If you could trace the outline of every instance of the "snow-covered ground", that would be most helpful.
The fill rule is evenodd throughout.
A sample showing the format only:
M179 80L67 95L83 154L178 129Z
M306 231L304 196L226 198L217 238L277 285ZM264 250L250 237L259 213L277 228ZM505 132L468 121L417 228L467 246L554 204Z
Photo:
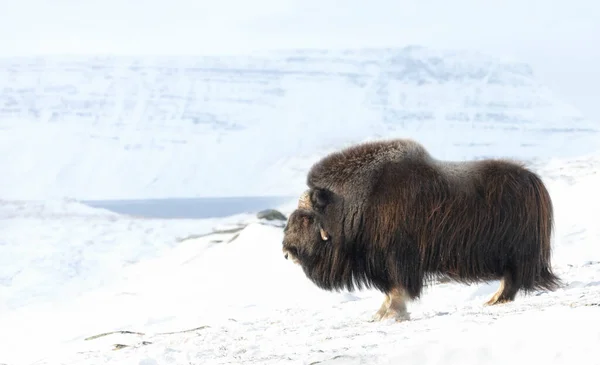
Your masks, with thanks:
M599 362L600 324L600 237L596 209L600 202L600 154L580 155L600 146L599 127L538 81L529 65L466 52L408 48L335 51L301 50L230 57L170 58L76 57L1 59L0 122L0 268L0 364L219 364L500 363L528 358L545 363ZM413 321L405 323L368 322L383 300L380 292L332 293L315 288L299 269L281 256L282 225L258 219L251 213L216 219L153 219L128 216L86 206L63 196L87 199L299 194L304 188L307 168L325 153L349 143L392 136L415 137L440 159L457 159L507 155L530 160L548 183L556 205L555 264L566 285L556 292L518 298L515 303L485 309L482 304L496 289L497 283L475 285L433 284L420 301L410 305ZM291 201L279 209L288 215L297 202Z
M482 304L496 289L497 283L468 286L449 283L430 285L420 301L409 305L412 321L401 323L368 321L383 299L379 292L333 293L320 290L308 281L299 268L281 256L281 225L257 220L253 215L242 215L216 220L173 220L139 219L88 208L70 200L34 203L2 201L0 207L0 306L0 364L203 364L496 364L519 363L567 364L600 364L600 229L597 208L600 204L600 154L572 158L548 160L536 166L551 190L556 210L554 266L566 285L555 292L518 297L514 303L485 308ZM242 224L245 229L198 237L192 236ZM295 201L279 209L288 215ZM129 331L133 333L108 333L114 331Z

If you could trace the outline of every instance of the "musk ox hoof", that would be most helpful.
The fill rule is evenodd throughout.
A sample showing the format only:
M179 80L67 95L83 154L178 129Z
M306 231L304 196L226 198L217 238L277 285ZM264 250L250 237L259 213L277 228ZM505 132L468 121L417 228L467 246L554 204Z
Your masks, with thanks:
M404 289L396 288L387 293L385 299L380 308L371 318L371 322L372 322L390 319L395 319L396 322L406 321L410 320L410 316L408 312L406 303L408 298Z
M513 300L505 298L497 298L493 297L482 305L487 306L492 306L502 304L506 304L512 302Z
M410 314L405 311L396 311L392 309L389 309L382 313L381 310L374 314L368 322L374 322L386 320L393 319L397 322L410 321Z
M513 284L513 280L511 278L511 274L507 272L504 277L500 281L499 287L492 297L488 301L484 303L484 306L491 306L499 304L503 304L508 303L514 301L516 295L518 290Z

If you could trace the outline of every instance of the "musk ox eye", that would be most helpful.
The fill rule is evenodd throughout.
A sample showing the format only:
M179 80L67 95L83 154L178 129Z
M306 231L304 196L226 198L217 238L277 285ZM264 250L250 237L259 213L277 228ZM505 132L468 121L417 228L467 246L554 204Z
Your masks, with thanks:
M302 218L302 223L304 228L308 228L312 223L312 219L310 217L306 216L305 216L303 217Z
M327 205L331 202L332 197L331 196L331 192L327 190L323 189L313 189L310 195L310 204L312 208L316 211L323 211Z

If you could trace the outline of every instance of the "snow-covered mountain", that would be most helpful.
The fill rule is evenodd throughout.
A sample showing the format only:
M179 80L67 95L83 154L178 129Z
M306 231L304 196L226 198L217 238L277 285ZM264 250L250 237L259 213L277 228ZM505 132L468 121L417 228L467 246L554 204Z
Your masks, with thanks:
M378 137L406 136L418 138L440 158L465 158L498 154L509 146L516 156L534 157L549 148L559 156L577 147L578 154L590 146L590 131L598 128L573 108L560 101L553 92L537 81L530 66L465 51L445 51L416 47L396 49L367 49L340 51L306 50L257 53L245 56L201 57L52 57L0 59L0 196L4 198L41 198L65 196L84 199L182 197L201 196L295 194L303 187L305 171L320 154L347 143Z

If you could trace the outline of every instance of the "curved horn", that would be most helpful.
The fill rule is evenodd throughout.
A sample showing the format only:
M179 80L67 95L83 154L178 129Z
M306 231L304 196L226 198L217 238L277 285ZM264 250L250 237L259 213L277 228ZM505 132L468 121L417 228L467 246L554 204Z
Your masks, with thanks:
M329 238L329 236L327 232L322 228L320 228L320 233L322 240L327 241Z
M312 206L310 200L309 192L307 189L300 197L299 199L298 206L299 209L312 209Z
M301 209L312 209L309 192L307 189L300 197L298 203L298 208ZM329 238L329 234L322 228L320 228L320 232L321 238L323 241L327 241Z

